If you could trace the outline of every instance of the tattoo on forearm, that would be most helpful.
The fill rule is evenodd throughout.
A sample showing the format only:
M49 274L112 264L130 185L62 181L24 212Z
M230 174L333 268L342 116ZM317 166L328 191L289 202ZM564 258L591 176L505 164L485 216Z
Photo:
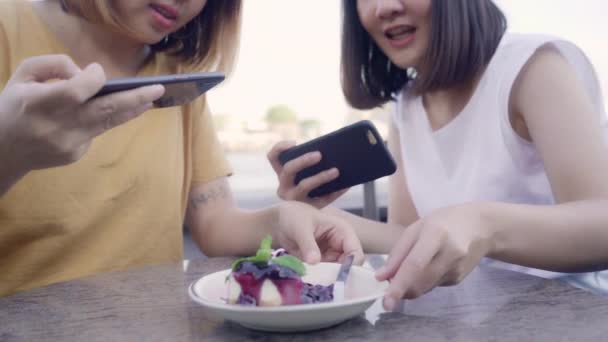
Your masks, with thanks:
M190 203L191 207L195 209L200 206L205 205L212 201L219 199L226 198L228 194L228 188L224 184L220 184L214 187L213 187L208 190L201 193L193 194L190 199Z

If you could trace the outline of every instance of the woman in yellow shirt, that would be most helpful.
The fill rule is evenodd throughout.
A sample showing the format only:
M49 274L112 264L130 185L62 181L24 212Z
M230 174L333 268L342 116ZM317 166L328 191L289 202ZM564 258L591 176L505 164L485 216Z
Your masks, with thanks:
M152 86L91 99L108 78L166 74L205 70L229 71L234 58L240 24L241 4L240 0L145 1L71 0L22 1L9 0L0 2L0 83L4 86L0 97L0 295L95 273L141 265L182 260L182 225L184 221L204 253L210 256L252 254L265 234L272 234L276 243L311 262L353 253L362 258L361 246L348 224L303 203L285 202L273 207L255 211L246 211L236 208L227 179L231 172L220 145L204 97L184 106L152 109L152 102L164 93L163 86Z

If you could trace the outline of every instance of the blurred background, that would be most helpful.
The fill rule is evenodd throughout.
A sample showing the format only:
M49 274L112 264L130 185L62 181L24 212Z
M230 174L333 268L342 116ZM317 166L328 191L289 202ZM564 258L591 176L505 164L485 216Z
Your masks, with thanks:
M381 109L369 112L361 112L350 109L343 98L339 81L340 35L340 2L336 0L258 0L244 2L244 17L241 47L236 68L231 78L220 87L208 93L217 128L235 172L231 184L240 205L247 208L256 208L276 202L277 180L264 155L275 142L286 138L302 142L363 118L372 120L382 134L386 134L388 111ZM568 39L582 48L594 64L604 91L604 97L608 99L608 22L605 18L608 11L608 3L604 0L496 0L497 4L505 11L509 20L509 31L553 34ZM345 208L360 208L363 203L362 186L350 190L336 205ZM377 200L380 206L386 206L386 179L376 181Z

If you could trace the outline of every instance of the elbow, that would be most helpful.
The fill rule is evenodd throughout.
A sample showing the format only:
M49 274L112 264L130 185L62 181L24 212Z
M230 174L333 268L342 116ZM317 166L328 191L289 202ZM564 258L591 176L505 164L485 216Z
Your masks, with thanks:
M211 247L208 247L199 245L199 247L202 253L206 256L210 258L220 257L225 256L225 255L221 253L222 252L218 250Z
M219 248L218 244L213 242L213 239L208 235L204 234L198 233L192 233L191 236L201 252L206 256L211 258L212 257L218 257L225 256L225 253L223 253L221 248Z
M211 222L201 222L194 224L190 223L187 228L193 241L204 255L208 257L218 257L226 255L224 254L222 249L221 243L217 243L217 238L213 236L213 230L209 228Z

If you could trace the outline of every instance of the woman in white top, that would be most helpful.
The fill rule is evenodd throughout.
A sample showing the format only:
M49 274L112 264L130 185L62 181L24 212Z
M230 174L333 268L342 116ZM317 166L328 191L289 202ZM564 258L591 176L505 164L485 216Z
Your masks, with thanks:
M325 209L350 220L356 226L366 252L390 253L386 266L377 272L378 279L391 279L391 285L383 305L390 310L400 298L415 298L438 286L459 283L485 256L522 267L558 272L588 272L603 269L608 265L608 154L605 144L605 113L595 72L583 52L569 42L550 37L506 34L506 19L498 7L490 0L345 0L343 4L342 79L345 96L353 107L367 110L393 101L395 108L388 142L399 169L390 177L388 223L372 222L333 208ZM319 161L320 153L311 153L281 166L276 156L292 143L281 142L268 155L280 179L279 195L286 199L295 199L324 207L342 193L311 199L306 194L315 187L337 177L339 170L329 170L293 185L296 172Z

